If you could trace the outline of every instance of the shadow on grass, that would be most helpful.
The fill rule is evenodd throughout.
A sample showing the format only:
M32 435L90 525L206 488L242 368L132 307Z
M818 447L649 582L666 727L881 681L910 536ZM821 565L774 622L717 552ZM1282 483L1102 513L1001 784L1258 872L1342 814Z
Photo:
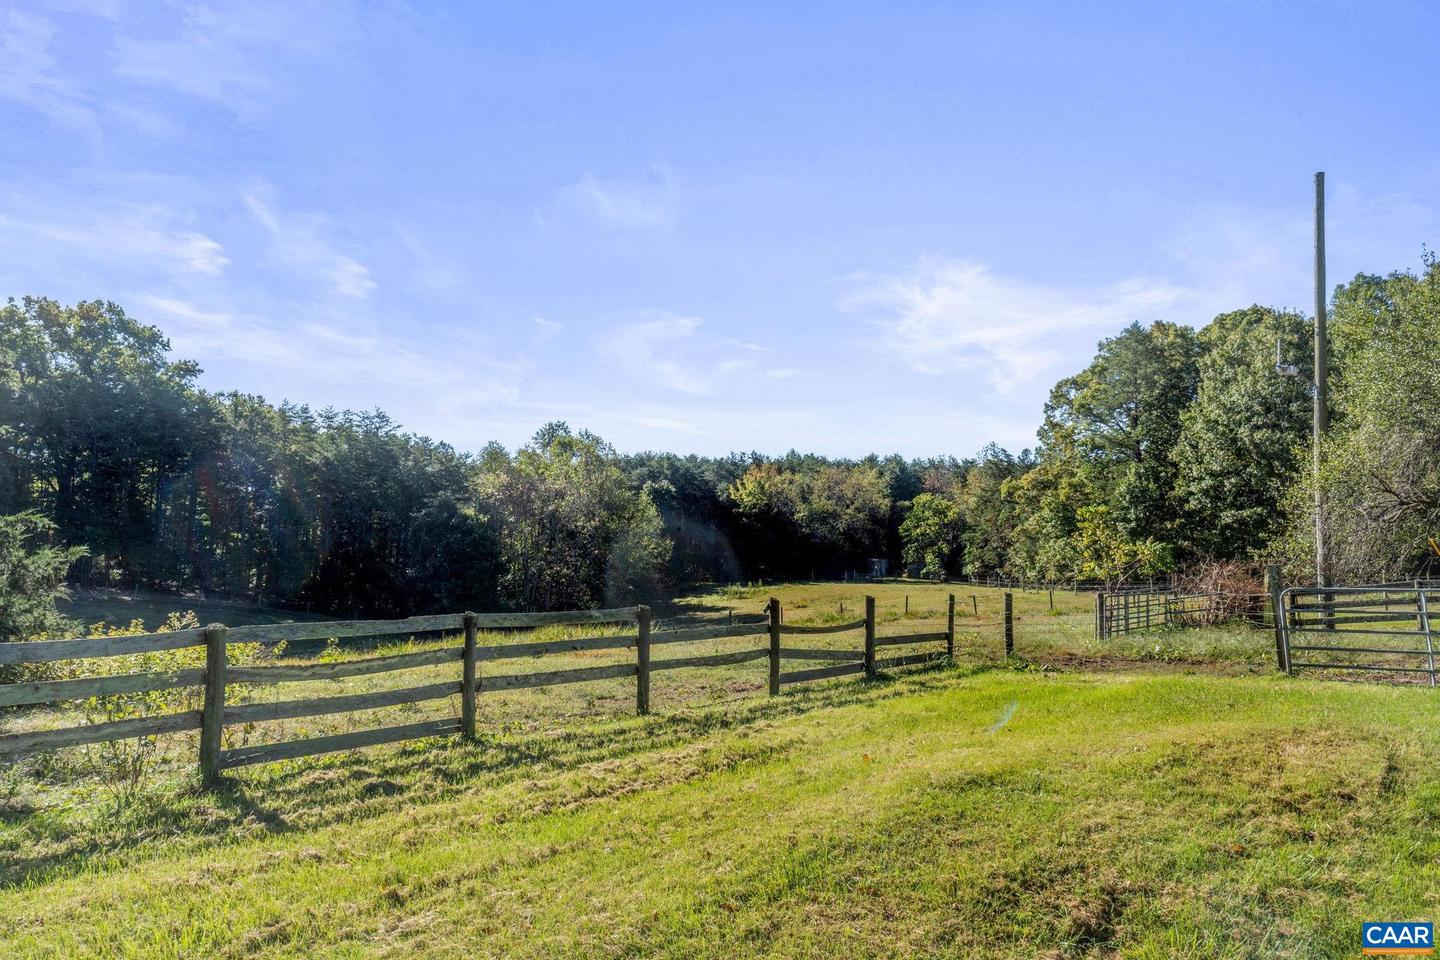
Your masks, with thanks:
M98 865L115 865L175 851L298 832L369 818L406 805L443 801L476 789L490 789L518 780L557 774L593 763L679 747L709 736L822 710L916 694L995 668L994 664L956 666L940 662L907 668L898 673L785 689L782 695L666 714L593 721L565 729L483 735L473 744L450 738L435 738L393 747L278 763L226 777L218 787L204 791L192 780L157 787L121 809L77 808L66 811L48 810L21 817L0 841L0 889L54 880Z

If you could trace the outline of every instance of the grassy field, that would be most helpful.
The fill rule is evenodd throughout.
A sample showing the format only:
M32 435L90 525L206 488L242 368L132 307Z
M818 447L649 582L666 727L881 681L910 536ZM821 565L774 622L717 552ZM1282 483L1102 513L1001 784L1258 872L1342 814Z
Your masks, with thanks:
M657 607L657 628L733 618L754 621L762 615L771 594L781 599L786 624L849 623L863 616L865 594L875 595L879 636L944 630L948 595L957 594L956 663L975 667L1003 662L1003 590L889 581L881 584L801 583L758 588L729 588L680 598ZM1093 595L1062 592L1047 592L1014 592L1017 660L1035 669L1135 668L1156 662L1238 672L1264 672L1271 656L1269 634L1249 628L1155 631L1099 642L1093 636ZM622 678L564 686L535 688L480 696L478 720L487 729L553 729L625 715L634 709L634 680ZM93 747L21 762L10 777L26 795L18 804L28 808L93 807L109 791L103 773L117 764L107 748ZM459 697L364 712L233 726L226 730L227 749L456 716ZM723 667L660 672L653 675L651 701L656 710L709 709L765 695L767 665L759 661ZM343 680L231 687L229 705L370 692L457 679L459 666L445 665ZM293 663L347 659L458 644L458 638L415 643L397 637L381 643L348 641L331 646L313 641L275 651L247 651L264 662ZM162 737L147 760L146 780L163 779L177 789L192 775L196 750L193 736ZM621 650L555 655L485 665L480 673L567 669L633 662L633 653ZM203 652L197 648L177 653L90 661L82 667L83 674L161 671L203 665ZM62 708L0 714L0 733L68 726L97 719L93 705L73 704ZM725 653L766 645L763 635L656 648L654 658ZM625 632L622 628L579 627L481 635L481 645ZM160 600L111 600L115 622L127 622L149 612L147 627L159 627L168 611L150 610ZM862 630L807 638L802 646L859 651L863 646ZM195 690L144 705L151 714L199 708ZM197 622L247 622L209 608ZM891 653L942 649L938 644ZM787 661L786 669L818 665Z
M958 659L964 662L984 662L1003 657L1003 589L891 580L873 584L801 583L754 587L731 587L678 599L674 605L678 611L714 615L733 609L738 613L760 613L771 595L782 601L788 623L839 623L863 616L863 596L869 594L876 598L878 621L893 632L909 632L912 624L920 631L944 628L948 595L956 595ZM1017 655L1037 666L1116 665L1127 661L1230 665L1237 668L1268 667L1274 663L1273 638L1268 632L1246 626L1205 629L1152 630L1099 642L1094 635L1094 593L1012 589Z
M1004 662L999 649L999 591L977 591L978 611L960 619L956 664L910 670L875 682L841 679L765 696L763 663L655 674L654 716L633 717L633 685L625 680L481 695L481 743L447 739L267 766L238 772L223 791L203 792L193 786L193 739L173 736L171 762L160 761L140 791L121 796L83 768L54 759L0 774L0 957L1353 957L1362 919L1433 919L1440 905L1440 746L1433 736L1433 691L1288 679L1267 669L1269 637L1260 630L1166 631L1101 645L1093 639L1090 596L1017 592L1017 659ZM949 589L911 584L794 585L682 597L664 615L756 614L772 592L785 604L787 622L838 622L856 617L867 588L877 596L881 635L922 631L942 619ZM235 737L278 739L453 713L446 703L236 730ZM612 653L505 663L507 672L599 663ZM756 639L717 642L657 652L657 659L755 645ZM258 689L253 699L291 698L311 684ZM836 647L855 647L850 633L814 638ZM425 670L386 683L409 685L434 680ZM56 722L51 713L20 718L22 724ZM316 694L340 692L340 683L314 684Z
M37 843L24 880L12 846L0 908L4 956L122 957L933 956L976 957L1353 957L1362 919L1434 916L1440 891L1440 778L1429 691L1212 675L1090 674L939 667L885 683L841 682L730 708L592 723L563 735L515 729L474 746L440 742L260 770L218 795L189 794L104 826L89 855L56 862Z

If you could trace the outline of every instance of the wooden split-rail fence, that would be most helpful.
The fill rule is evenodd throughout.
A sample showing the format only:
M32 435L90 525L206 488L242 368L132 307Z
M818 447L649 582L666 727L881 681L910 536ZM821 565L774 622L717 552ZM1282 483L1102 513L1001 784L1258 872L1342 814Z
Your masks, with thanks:
M636 709L642 715L650 711L651 675L657 671L769 660L769 694L778 694L782 685L862 673L873 678L879 671L954 656L955 599L951 595L945 631L878 637L873 596L865 599L865 618L830 626L785 625L779 600L771 599L764 620L653 631L649 606L546 613L443 614L398 620L297 623L227 627L221 624L145 635L0 644L0 666L144 654L204 647L205 666L180 670L0 684L0 709L189 687L201 690L201 709L0 735L0 759L47 750L199 730L198 762L203 780L213 782L226 769L343 750L445 735L477 738L476 699L482 693L634 676ZM256 722L332 715L459 696L459 716L226 750L223 734L226 727ZM352 660L307 664L229 665L226 652L229 645L426 635L462 635L461 645ZM376 692L226 705L227 688L240 684L272 684L356 677L455 663L459 678ZM634 649L635 660L628 663L526 673L492 672L484 666L501 661L575 652ZM477 641L479 631L632 623L635 630L620 635L481 646ZM655 646L744 637L769 637L767 646L720 654L652 659ZM863 630L863 647L857 650L825 649L786 645L785 639ZM944 650L878 658L880 648L943 642ZM781 672L782 661L832 662L834 664ZM1007 654L1013 645L1007 593Z

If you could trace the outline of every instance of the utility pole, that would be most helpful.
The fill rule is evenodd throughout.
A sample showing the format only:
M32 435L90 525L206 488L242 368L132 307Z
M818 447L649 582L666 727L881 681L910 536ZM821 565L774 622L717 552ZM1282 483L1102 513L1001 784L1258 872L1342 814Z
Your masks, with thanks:
M1329 425L1328 394L1328 355L1327 322L1328 298L1326 284L1324 171L1315 173L1314 254L1314 347L1313 446L1315 546L1317 586L1328 586L1330 582L1323 492L1320 480L1322 439Z

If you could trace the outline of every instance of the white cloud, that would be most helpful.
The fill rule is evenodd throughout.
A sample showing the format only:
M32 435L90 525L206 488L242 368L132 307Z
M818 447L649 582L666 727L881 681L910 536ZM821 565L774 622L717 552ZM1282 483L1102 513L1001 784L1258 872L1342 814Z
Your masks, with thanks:
M232 331L233 325L230 316L224 313L203 310L195 305L177 298L157 295L143 295L140 300L141 307L162 313L169 317L179 319L197 328L226 332Z
M226 107L236 113L250 113L260 109L277 86L272 78L275 54L317 57L342 44L348 13L342 5L248 0L242 3L216 3L184 7L184 15L176 28L163 36L126 34L115 37L112 53L116 75L137 83L164 88Z
M689 355L695 350L695 334L702 325L701 319L664 312L656 312L622 324L611 332L602 345L602 352L607 358L636 375L683 393L700 394L709 392L711 373L694 362Z
M548 343L557 337L563 329L562 323L543 317L536 316L531 319L536 330L535 339L537 343Z
M646 180L602 179L589 172L576 183L561 189L560 204L612 228L638 231L671 229L675 224L679 215L678 189L668 168L657 168L653 176Z
M186 228L183 215L159 206L122 206L105 212L94 212L78 209L53 219L43 219L34 213L11 216L0 210L0 219L10 240L31 256L46 245L58 247L62 256L106 264L123 262L143 264L176 275L219 275L230 262L221 244L204 233Z
M50 9L55 10L83 14L112 21L120 19L125 11L126 0L48 0L47 4Z
M696 396L710 395L724 387L763 377L786 378L795 372L788 368L767 368L759 361L766 348L732 338L706 335L702 319L664 311L651 311L629 319L612 328L600 341L600 353L610 362L631 374L633 381L643 386L658 385L680 393Z
M486 355L454 335L427 339L392 335L375 323L356 317L352 311L336 311L323 306L289 302L261 313L200 304L170 294L154 293L138 296L138 316L161 327L172 340L178 355L197 358L204 364L221 360L253 365L269 381L305 385L300 399L324 404L338 386L383 384L411 391L416 383L424 383L438 394L462 389L468 397L513 395L512 378L505 377L499 365L482 365L491 376L481 391L473 376L475 364L453 362L456 353Z
M205 274L219 274L230 261L223 254L221 244L205 235L194 231L186 231L169 235L154 231L137 238L132 234L128 237L133 246L136 242L162 256L167 256L180 263L193 272Z
M67 71L61 68L51 49L55 34L54 26L46 19L10 9L0 21L0 96L43 114L60 126L85 132L93 136L99 131L90 100L71 80Z
M367 267L337 249L325 235L329 225L325 218L311 214L279 213L262 195L262 190L245 195L245 204L255 218L270 235L273 255L278 261L298 273L314 276L329 285L337 295L352 299L366 299L376 286Z
M1287 208L1225 207L1204 210L1179 229L1173 242L1168 244L1176 274L1186 278L1190 288L1206 291L1206 303L1219 312L1256 303L1312 311L1313 225L1310 211L1303 202ZM1358 272L1382 273L1418 267L1422 246L1440 239L1440 210L1427 199L1401 194L1370 194L1343 180L1331 178L1327 186L1327 272L1330 285L1346 282ZM1208 316L1182 318L1194 323L1206 323Z
M1163 319L1189 319L1206 297L1186 286L1154 279L1130 279L1092 288L1065 288L1000 276L979 262L928 259L907 274L864 278L842 302L842 308L863 314L880 336L873 342L874 350L927 375L987 369L992 386L1000 388L1047 377L1058 360L1080 344L1092 344L1094 337L1116 333L1128 324Z

